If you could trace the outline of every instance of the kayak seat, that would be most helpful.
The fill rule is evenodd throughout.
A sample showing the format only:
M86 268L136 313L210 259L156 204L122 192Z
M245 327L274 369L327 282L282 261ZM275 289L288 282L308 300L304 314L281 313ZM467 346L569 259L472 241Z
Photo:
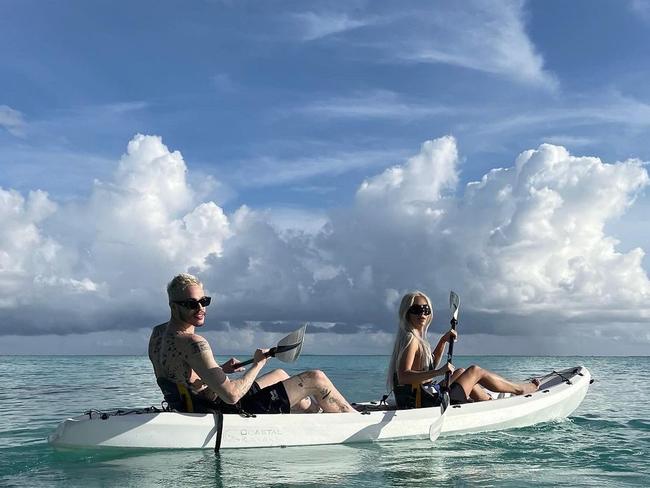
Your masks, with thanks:
M224 402L219 399L216 401L211 401L193 393L184 384L175 382L165 378L157 378L157 383L163 393L164 399L170 409L180 412L187 413L241 413L238 405L231 405Z
M427 407L440 406L441 402L440 397L438 393L432 393L429 389L425 389L421 384L411 384L403 385L395 384L393 392L398 409L425 408Z

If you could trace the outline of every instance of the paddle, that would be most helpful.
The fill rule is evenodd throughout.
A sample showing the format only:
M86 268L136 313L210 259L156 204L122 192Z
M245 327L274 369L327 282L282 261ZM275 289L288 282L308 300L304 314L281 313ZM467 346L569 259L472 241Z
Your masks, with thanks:
M278 344L265 353L265 357L275 357L283 362L290 363L295 361L299 356L302 348L304 336L306 328L306 324L305 324L279 341ZM248 365L254 362L253 358L239 363L232 364L232 368L236 370L241 367Z
M430 425L429 434L430 441L433 442L438 438L441 432L445 417L445 414L448 409L450 403L449 394L449 384L451 373L447 372L445 376L445 381L446 387L441 393L441 416ZM459 296L455 292L451 291L450 294L450 308L452 316L450 322L452 330L455 330L458 323L458 317L460 302ZM453 352L453 348L454 342L452 336L449 339L447 363L452 362Z

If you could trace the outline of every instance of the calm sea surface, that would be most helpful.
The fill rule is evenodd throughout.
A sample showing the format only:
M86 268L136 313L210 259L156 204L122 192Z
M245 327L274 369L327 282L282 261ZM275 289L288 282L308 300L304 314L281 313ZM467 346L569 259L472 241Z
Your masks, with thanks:
M650 486L650 357L601 358L597 357L458 357L454 362L458 367L476 363L516 380L540 373L578 365L585 365L596 379L585 400L570 419L516 430L441 438L434 444L421 440L345 446L227 450L217 457L210 451L54 450L45 439L60 421L91 408L102 409L159 405L161 399L147 358L131 356L71 357L24 357L0 356L0 487L133 487L222 486L227 487L276 486L342 486L347 487L414 486L598 486ZM387 357L301 356L296 366L270 362L271 367L284 367L290 373L317 367L327 372L345 396L353 402L379 398L384 390L384 373Z

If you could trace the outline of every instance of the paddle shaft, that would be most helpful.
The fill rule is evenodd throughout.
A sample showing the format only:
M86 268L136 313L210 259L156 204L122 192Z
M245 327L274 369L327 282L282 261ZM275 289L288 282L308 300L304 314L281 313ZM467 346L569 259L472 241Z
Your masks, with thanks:
M448 370L445 376L445 387L440 391L441 401L440 407L441 409L441 414L439 418L430 425L429 432L429 440L434 443L439 436L444 422L446 413L450 404L449 389L451 374ZM458 313L458 310L460 303L458 295L452 291L450 294L450 306L453 306L452 316L450 322L451 326L451 330L456 330ZM448 365L452 360L453 354L454 338L450 335L448 343L448 355L447 359Z
M279 346L273 347L263 355L267 358L270 357L275 357L276 354L289 351L299 346L300 342L295 344L287 345L283 346ZM238 363L233 364L232 367L235 370L239 368L253 363L255 358L251 358L251 359Z
M454 341L453 337L450 336L448 344L448 352L447 363L451 363L453 355ZM447 390L449 389L450 380L451 372L447 371L445 377L445 382ZM458 322L453 316L450 322L451 326L451 329L455 331Z

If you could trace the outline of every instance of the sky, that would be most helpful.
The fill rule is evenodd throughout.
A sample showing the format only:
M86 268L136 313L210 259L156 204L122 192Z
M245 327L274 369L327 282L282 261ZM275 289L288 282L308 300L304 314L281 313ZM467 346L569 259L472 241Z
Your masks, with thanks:
M218 354L250 355L256 347L268 347L304 322L308 323L304 354L389 354L397 325L397 308L402 294L418 289L430 295L435 311L429 339L434 343L449 325L448 296L452 288L462 298L457 354L580 355L650 355L650 174L650 1L410 1L362 1L66 1L0 0L0 354L145 354L150 327L169 319L165 285L178 272L196 273L213 299L203 333Z

